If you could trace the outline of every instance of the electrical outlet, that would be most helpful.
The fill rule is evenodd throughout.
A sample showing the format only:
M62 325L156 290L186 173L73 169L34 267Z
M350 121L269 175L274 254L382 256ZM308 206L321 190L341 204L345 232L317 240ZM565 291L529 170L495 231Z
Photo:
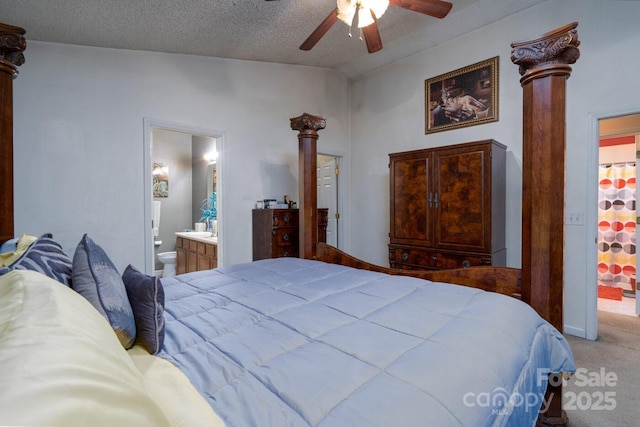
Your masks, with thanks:
M584 224L584 212L580 211L566 211L565 214L565 225L583 226Z

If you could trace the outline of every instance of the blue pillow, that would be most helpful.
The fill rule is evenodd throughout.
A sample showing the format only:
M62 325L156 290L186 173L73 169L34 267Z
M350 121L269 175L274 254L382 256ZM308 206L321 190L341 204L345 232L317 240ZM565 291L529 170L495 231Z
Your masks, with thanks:
M140 272L130 264L125 270L122 277L133 312L136 328L136 344L140 344L144 348L151 354L155 354L159 352L162 346L164 339L165 328L164 315L164 307L165 297L163 287L159 278L150 276Z
M73 271L72 288L83 296L108 320L125 349L131 348L134 344L136 333L135 322L131 306L129 302L123 280L112 262L103 249L85 234L77 246L73 260Z
M0 253L11 252L15 252L17 247L18 238L14 238L9 240L8 240L1 245L0 248Z
M67 286L71 286L72 274L72 261L63 251L61 245L54 241L51 234L47 233L42 236L32 243L24 253L14 262L10 266L0 269L0 275L5 274L13 270L31 270L39 272L49 277L62 283Z

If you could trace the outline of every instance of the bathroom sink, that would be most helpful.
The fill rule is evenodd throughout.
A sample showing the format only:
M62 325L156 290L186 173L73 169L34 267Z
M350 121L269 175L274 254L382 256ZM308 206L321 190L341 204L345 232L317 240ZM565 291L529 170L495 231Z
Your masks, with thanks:
M213 233L209 232L189 231L188 231L186 234L195 237L211 237Z

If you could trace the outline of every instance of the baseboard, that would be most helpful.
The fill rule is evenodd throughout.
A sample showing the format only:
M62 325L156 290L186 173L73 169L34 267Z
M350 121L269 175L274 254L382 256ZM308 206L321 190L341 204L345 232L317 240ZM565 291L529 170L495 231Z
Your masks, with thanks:
M563 332L566 334L574 336L581 338L587 338L586 334L586 330L583 328L579 328L568 325L564 325L563 328Z

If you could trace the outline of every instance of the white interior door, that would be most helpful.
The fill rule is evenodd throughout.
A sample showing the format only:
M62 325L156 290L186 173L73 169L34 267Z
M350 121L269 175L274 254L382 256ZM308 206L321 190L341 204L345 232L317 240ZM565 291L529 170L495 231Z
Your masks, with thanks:
M338 212L338 158L319 155L317 165L317 200L318 208L328 208L327 243L338 248L338 221L339 217Z

